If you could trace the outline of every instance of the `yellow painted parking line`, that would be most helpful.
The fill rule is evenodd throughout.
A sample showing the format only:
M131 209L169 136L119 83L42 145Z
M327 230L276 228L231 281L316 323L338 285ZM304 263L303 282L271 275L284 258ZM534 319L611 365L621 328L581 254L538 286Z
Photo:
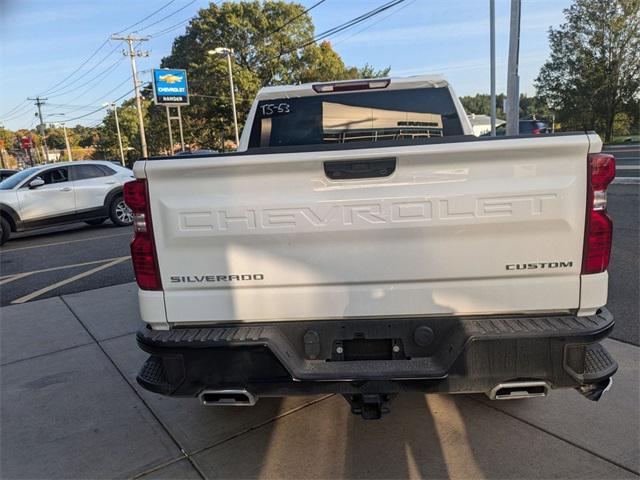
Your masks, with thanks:
M47 268L43 269L26 272L22 272L14 274L7 275L0 278L0 286L26 277L34 274L54 271L96 264L103 263L119 259L127 259L131 257L125 256L123 257L116 257L97 260L80 263Z
M127 235L132 237L133 233L129 231L128 233L124 233L104 236L92 237L81 239L57 242L45 244L14 248L11 249L1 248L0 251L4 253L29 249L45 247L53 246L86 241L104 239L118 237Z
M66 279L55 283L24 296L12 301L11 304L19 304L24 303L55 289L75 281L111 267L123 262L129 258L128 256L118 258L112 261Z

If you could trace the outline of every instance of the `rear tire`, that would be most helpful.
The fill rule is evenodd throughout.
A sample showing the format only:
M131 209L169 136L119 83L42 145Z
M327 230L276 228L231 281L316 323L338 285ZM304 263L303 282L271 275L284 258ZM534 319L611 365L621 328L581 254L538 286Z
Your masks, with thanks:
M0 216L0 245L1 245L5 244L7 240L8 240L10 235L11 229L9 222L4 218Z
M122 196L117 196L119 197L114 198L110 206L110 218L113 223L118 226L128 226L132 225L133 221L133 215L131 210L126 204Z
M103 223L108 219L106 218L103 218L99 219L94 219L85 221L87 224L95 226L95 225L99 225Z

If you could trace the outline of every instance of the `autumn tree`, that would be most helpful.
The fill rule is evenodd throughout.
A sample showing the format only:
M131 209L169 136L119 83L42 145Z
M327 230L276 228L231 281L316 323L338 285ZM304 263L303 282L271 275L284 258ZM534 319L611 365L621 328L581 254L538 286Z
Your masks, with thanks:
M62 150L66 149L66 145L64 133L64 129L61 127L50 127L47 131L47 145L51 148ZM79 137L76 132L72 129L67 128L67 135L71 147L77 146L79 142Z
M564 12L566 23L549 30L550 57L543 66L535 82L538 94L557 112L564 128L595 130L603 134L606 141L611 141L616 116L624 112L634 115L636 123L640 82L640 0L576 0Z
M226 2L220 5L213 3L201 10L188 26L185 33L174 40L171 54L162 60L161 67L187 69L191 94L191 105L182 108L186 143L220 148L223 138L233 139L232 111L226 58L207 54L218 46L233 49L232 63L239 123L241 128L258 89L266 85L291 84L306 82L357 78L363 75L373 77L387 74L389 69L378 71L366 64L362 69L346 66L327 40L317 45L313 40L315 32L311 18L300 4L281 1L255 1ZM150 151L159 152L168 147L165 108L153 106L149 110ZM151 99L151 92L147 89L144 96ZM177 143L178 133L175 127L174 138Z

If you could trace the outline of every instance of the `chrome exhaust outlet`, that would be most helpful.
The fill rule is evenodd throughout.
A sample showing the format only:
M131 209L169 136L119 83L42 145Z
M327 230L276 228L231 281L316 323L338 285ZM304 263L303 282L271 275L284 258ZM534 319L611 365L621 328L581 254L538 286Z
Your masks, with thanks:
M253 406L257 402L258 398L246 390L242 389L240 390L203 390L199 395L199 399L202 405L207 407L212 406Z
M545 397L550 389L550 387L548 383L544 381L520 381L518 382L507 382L496 385L487 395L493 400L503 400L529 398L540 397Z

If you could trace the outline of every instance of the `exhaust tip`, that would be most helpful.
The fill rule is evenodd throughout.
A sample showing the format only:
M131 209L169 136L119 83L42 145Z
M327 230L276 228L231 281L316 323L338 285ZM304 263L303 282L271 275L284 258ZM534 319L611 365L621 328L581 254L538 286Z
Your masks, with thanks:
M257 401L257 397L256 397L246 390L243 389L239 390L205 390L200 393L199 398L202 405L207 407L212 406L253 406Z
M493 400L503 400L529 398L542 397L546 397L550 388L549 383L542 381L533 381L525 382L521 381L519 382L507 382L496 385L488 394L489 398Z

